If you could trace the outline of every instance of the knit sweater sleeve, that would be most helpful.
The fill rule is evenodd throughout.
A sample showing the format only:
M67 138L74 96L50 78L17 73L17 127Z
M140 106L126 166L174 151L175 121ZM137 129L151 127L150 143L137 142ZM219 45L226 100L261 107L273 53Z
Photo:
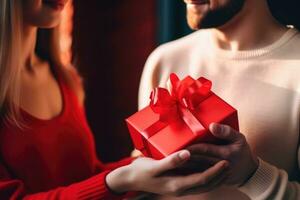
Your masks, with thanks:
M25 184L22 180L12 178L4 166L0 164L0 200L21 200L19 199L27 200L87 200L96 200L94 199L109 200L120 199L123 197L115 195L110 191L105 182L105 176L111 171L105 171L83 181L66 186L56 188L48 191L36 193L33 194L28 191Z
M251 198L249 199L262 200L271 199L280 200L282 199L287 200L291 200L300 199L300 181L299 179L295 181L290 181L287 172L284 170L280 169L273 165L259 158L259 166L254 174L243 186L238 189L243 192ZM298 168L300 165L300 145L298 148Z
M263 160L259 158L259 166L257 170L254 174L244 185L238 189L243 192L251 198L249 199L262 200L272 199L279 200L283 199L287 200L291 200L300 199L300 186L299 182L294 181L289 181L286 171L279 169Z

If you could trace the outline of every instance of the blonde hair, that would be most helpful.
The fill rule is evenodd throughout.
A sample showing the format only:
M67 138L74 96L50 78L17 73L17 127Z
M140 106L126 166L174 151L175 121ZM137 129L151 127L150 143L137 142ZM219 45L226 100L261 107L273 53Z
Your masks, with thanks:
M18 0L0 0L0 103L1 121L8 120L14 123L19 124L21 118L19 108L18 106L20 101L20 77L22 65L20 58L21 58L21 53L22 45L21 47L22 37L22 22L23 18L22 11L22 1ZM51 29L39 29L37 35L36 52L39 57L50 62L51 66L56 66L56 69L62 70L63 66L60 56L59 35L58 27Z

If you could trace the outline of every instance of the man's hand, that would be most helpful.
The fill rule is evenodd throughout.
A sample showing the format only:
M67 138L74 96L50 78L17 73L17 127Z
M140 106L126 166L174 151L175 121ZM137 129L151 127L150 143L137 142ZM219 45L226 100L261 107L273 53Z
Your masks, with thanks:
M217 159L225 160L229 161L229 174L227 180L224 182L229 185L235 185L239 186L248 180L258 167L258 160L256 156L252 152L248 144L244 135L233 129L229 126L214 123L210 125L210 130L212 134L216 137L227 141L228 143L225 145L217 145L202 143L196 144L189 147L188 148L192 155L199 155L210 156Z

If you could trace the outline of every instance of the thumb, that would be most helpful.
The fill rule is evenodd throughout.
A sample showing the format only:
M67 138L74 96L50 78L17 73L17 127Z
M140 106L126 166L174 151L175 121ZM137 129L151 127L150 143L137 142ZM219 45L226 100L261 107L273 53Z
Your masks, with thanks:
M158 161L157 169L157 173L160 173L169 170L173 169L181 165L187 161L190 157L190 152L187 150L182 150L177 152L176 152L170 155L169 156Z
M239 135L234 129L227 125L217 124L218 123L213 123L211 124L210 124L209 128L211 132L215 137L229 141L233 142L236 141Z

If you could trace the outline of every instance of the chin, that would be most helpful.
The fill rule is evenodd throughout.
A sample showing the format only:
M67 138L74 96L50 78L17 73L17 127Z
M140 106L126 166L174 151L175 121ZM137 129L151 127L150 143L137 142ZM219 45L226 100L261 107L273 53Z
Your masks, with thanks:
M200 29L198 23L197 23L193 21L188 20L188 27L189 25L190 29L195 30L199 30Z
M59 19L55 19L57 20L48 21L35 24L36 27L41 28L47 28L45 29L49 28L53 28L57 27L60 23L61 20Z
M60 22L62 17L62 13L64 9L65 5L65 4L60 5L56 5L55 3L50 4L45 2L62 2L60 1L66 2L66 0L36 0L30 0L33 2L28 1L29 3L24 5L23 9L24 23L25 24L36 27L41 28L53 28L57 26Z
M42 28L53 28L57 27L60 23L61 20L60 19L50 20L43 20L39 19L41 20L30 21L29 23L26 23L33 27Z
M43 28L53 28L60 24L61 18L61 13L54 13L40 12L38 13L30 13L29 15L25 15L24 22L24 24L29 25L34 27Z
M187 19L187 20L189 27L193 30L197 30L201 29L201 26L200 26L202 19L202 17L198 16L189 16L188 14Z

